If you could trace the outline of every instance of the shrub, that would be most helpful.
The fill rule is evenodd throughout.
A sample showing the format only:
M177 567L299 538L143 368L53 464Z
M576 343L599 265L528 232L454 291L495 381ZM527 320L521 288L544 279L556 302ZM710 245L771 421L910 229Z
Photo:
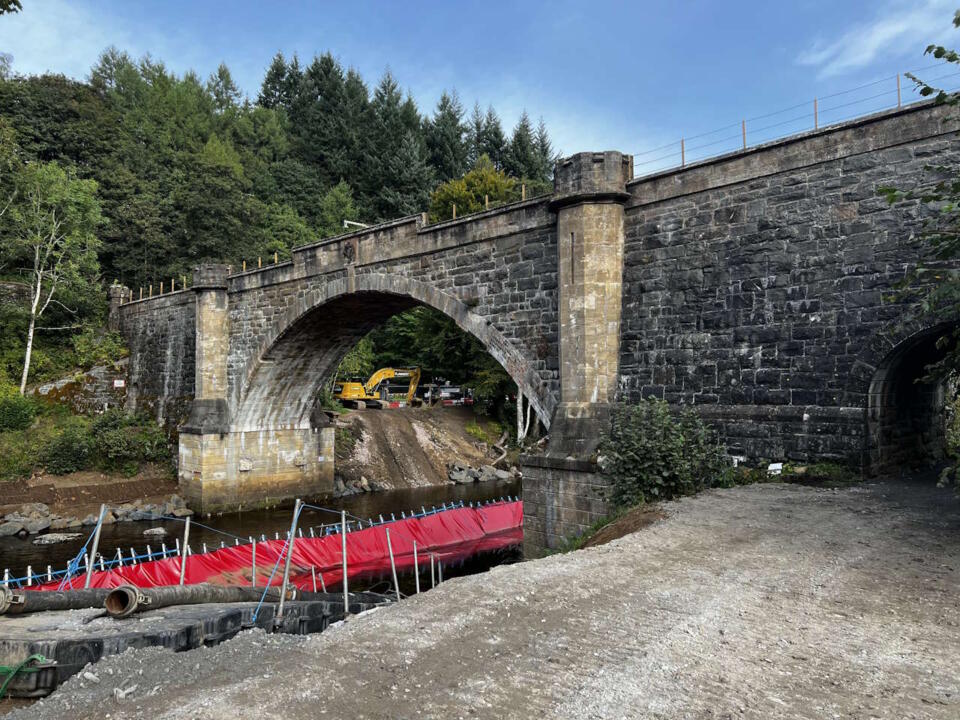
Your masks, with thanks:
M56 475L62 475L88 468L93 455L94 443L89 430L85 425L77 424L70 424L48 442L43 452L43 458L47 471Z
M101 328L88 327L72 338L72 342L77 364L81 367L88 368L99 365L113 364L128 355L128 351L120 334L115 332L106 332Z
M661 500L694 493L708 487L730 486L732 470L723 447L717 442L713 433L690 408L671 410L665 401L650 399L635 405L614 407L612 414L610 429L601 442L598 459L602 471L612 481L612 502L617 506L632 506L648 500Z
M36 414L36 405L33 400L17 393L0 397L0 431L23 430L31 425Z
M95 448L101 466L108 470L121 470L127 474L135 474L141 462L149 462L162 460L168 457L168 440L161 427L149 420L144 420L142 425L138 423L138 419L126 416L120 411L108 411L97 418L94 422Z
M95 417L92 426L92 431L95 437L99 436L103 433L125 427L132 423L133 419L129 416L120 408L112 408Z

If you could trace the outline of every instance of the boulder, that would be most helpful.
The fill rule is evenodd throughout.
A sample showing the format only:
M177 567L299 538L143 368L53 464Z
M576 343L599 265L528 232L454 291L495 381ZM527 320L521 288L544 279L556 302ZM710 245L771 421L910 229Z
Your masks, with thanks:
M58 517L53 519L49 529L54 531L77 527L81 526L81 522L75 517Z
M19 510L20 514L24 516L45 516L51 514L48 506L42 503L26 503Z
M28 520L23 524L23 528L30 534L36 534L49 528L51 524L49 517L44 518L40 518Z
M480 482L489 482L499 480L498 471L490 465L484 465L480 467L479 478L478 478Z
M468 470L451 470L449 473L449 479L458 484L471 484L475 482L475 478L471 472Z
M17 521L7 521L0 525L0 537L17 535L25 529L22 523Z
M181 497L176 494L172 494L169 501L175 508L179 507L182 508L186 507L186 502Z
M83 533L47 533L33 540L33 545L48 545L71 541L81 537Z
M173 515L175 517L185 517L194 515L193 511L188 508L184 507L178 507L174 510Z
M510 471L502 470L499 469L495 470L497 478L498 479L503 481L512 480L514 476Z
M168 534L164 528L160 527L156 527L145 530L143 533L144 536L157 536L162 537Z

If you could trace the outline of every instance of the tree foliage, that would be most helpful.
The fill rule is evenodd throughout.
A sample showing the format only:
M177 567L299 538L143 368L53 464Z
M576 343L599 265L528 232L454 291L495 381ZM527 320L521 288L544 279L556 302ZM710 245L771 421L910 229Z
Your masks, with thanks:
M509 202L519 200L521 195L520 183L501 170L497 170L488 156L481 155L473 169L461 178L450 180L442 184L431 194L430 207L431 220L435 222L451 218L453 206L456 205L459 215L477 212L486 208L488 203L492 207Z

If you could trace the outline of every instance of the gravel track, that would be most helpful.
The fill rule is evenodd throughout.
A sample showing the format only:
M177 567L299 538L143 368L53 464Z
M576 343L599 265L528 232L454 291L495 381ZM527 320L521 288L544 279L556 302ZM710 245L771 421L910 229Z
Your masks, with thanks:
M247 633L221 646L177 655L158 649L130 651L87 668L100 682L78 675L47 700L12 714L13 718L399 718L960 718L960 504L950 491L892 482L829 490L774 483L710 492L662 506L669 517L611 544L452 580L436 590L306 638ZM137 688L118 701L114 689Z

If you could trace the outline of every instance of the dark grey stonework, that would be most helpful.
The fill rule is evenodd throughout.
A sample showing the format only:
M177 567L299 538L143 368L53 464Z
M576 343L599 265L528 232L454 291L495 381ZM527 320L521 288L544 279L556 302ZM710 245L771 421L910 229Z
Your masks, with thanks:
M731 452L759 460L843 459L859 463L869 460L866 440L871 381L884 356L898 342L923 331L917 307L893 299L892 292L928 245L919 235L926 212L915 204L890 205L878 193L879 186L913 187L925 177L927 164L960 160L955 124L944 113L926 110L903 113L755 151L630 185L634 200L627 206L620 395L627 402L650 396L695 405L722 430Z
M179 291L162 296L124 304L118 314L118 330L123 333L130 351L127 385L127 407L132 411L144 411L171 425L177 425L185 418L194 394L195 330L195 294L191 291Z

